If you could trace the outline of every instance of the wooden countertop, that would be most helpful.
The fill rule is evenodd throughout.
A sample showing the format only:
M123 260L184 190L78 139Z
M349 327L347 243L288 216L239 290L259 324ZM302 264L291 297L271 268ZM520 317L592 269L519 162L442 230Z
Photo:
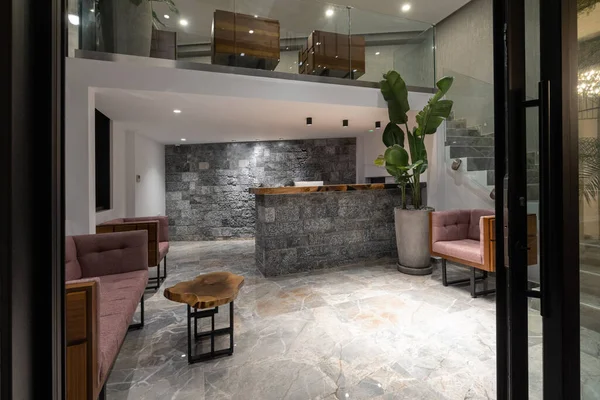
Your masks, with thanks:
M308 186L304 187L300 186L272 187L262 187L249 189L250 193L258 195L298 194L305 193L332 192L341 192L367 190L374 190L395 189L399 187L395 184L386 184L381 183L377 184L345 184L335 185L313 186Z

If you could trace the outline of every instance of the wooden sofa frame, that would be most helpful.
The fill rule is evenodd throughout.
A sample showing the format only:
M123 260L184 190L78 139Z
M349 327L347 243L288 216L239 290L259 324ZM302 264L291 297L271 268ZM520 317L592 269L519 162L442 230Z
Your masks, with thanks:
M98 342L99 338L98 315L98 304L99 290L97 281L89 281L66 284L65 304L66 308L66 340L67 344L66 359L66 400L86 400L105 399L105 385L99 389L94 381L98 376ZM144 328L144 296L142 295L140 302L141 322L130 324L129 331Z
M99 287L96 281L67 284L65 301L66 305L66 340L67 344L66 363L67 399L98 399L99 393L93 380L98 378L98 356L97 351L98 331L97 320Z

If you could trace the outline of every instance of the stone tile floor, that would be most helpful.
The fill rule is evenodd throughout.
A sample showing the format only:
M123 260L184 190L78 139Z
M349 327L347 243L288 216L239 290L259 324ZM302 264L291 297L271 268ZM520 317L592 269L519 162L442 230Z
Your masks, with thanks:
M241 399L245 400L300 399L495 399L495 297L471 299L467 287L442 287L439 268L429 277L413 277L399 273L391 261L274 278L264 278L254 266L254 241L228 241L215 242L175 243L168 256L169 276L159 292L148 292L145 305L146 325L143 330L129 332L108 382L107 395L108 400L127 399ZM186 306L166 300L161 293L164 288L202 273L225 270L245 276L246 282L235 304L235 352L233 356L189 366L187 359ZM593 369L600 356L600 335L590 331L589 360ZM532 350L542 348L533 312L530 340ZM452 279L466 271L453 266L449 274ZM592 377L590 394L598 393L598 379ZM219 316L226 325L228 308L219 308ZM532 370L532 385L542 380ZM532 390L532 399L540 394Z

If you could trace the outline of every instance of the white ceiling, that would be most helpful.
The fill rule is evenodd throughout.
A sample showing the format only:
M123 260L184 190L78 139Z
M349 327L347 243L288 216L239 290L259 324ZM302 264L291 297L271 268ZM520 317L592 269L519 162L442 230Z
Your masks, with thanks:
M182 44L203 43L210 42L213 13L217 9L231 11L275 19L280 22L281 38L306 37L313 30L323 30L348 34L348 11L346 7L338 6L315 0L173 0L180 12L180 17L185 19L190 23L186 28L179 25L177 16L170 13L166 4L162 2L152 2L155 11L169 29L178 32L178 42ZM403 0L395 1L373 0L343 0L348 5L354 7L350 12L352 17L352 32L357 34L414 31L422 31L427 29L429 24L436 24L470 1L471 0ZM401 12L401 6L408 2L412 6L410 12ZM325 11L332 7L335 12L333 16L325 17ZM171 15L170 19L164 19L165 14Z
M387 118L387 108L348 106L340 105L207 95L98 88L96 94L96 108L115 121L124 123L127 129L133 130L163 144L182 144L181 138L186 138L186 144L197 143L264 140L326 138L343 137L354 137L369 133L369 129L374 129L375 121L381 121L384 125ZM306 126L306 117L313 117L313 123L311 127ZM342 128L342 119L349 119L349 127ZM173 109L181 109L181 114L174 114Z

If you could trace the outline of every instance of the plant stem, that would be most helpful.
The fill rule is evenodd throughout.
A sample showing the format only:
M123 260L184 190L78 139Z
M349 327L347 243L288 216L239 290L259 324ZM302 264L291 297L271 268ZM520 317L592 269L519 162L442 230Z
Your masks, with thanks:
M415 209L420 209L421 207L421 202L420 181L420 175L416 173L413 177L413 205Z
M402 203L402 209L407 209L406 192L406 183L404 182L399 186L401 187Z

